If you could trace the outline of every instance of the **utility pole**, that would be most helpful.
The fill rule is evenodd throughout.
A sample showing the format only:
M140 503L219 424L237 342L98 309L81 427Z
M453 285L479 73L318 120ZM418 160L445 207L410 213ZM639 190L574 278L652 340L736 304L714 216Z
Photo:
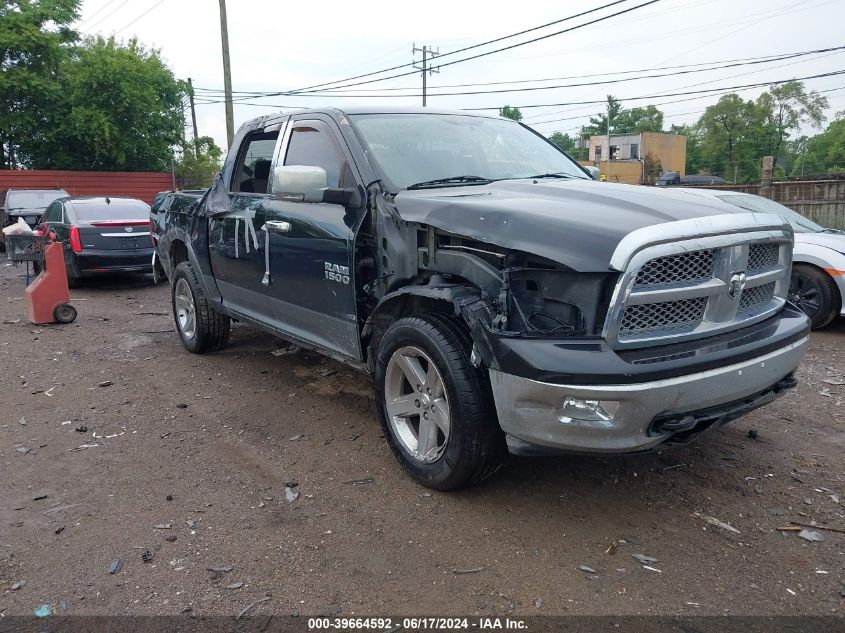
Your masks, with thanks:
M413 44L412 53L412 57L418 52L422 53L422 59L420 67L415 60L412 67L422 71L422 106L426 108L427 94L427 75L434 73L440 73L439 68L435 69L431 69L428 64L429 56L433 58L439 55L439 51L434 51L431 46L425 46L418 48Z
M192 84L192 80L189 76L188 80L190 105L195 149L197 154L199 153L198 132L194 100L194 92Z
M578 156L579 160L583 160L583 151L585 143L584 142L584 126L581 126L579 138Z
M231 146L234 134L234 122L232 96L232 88L227 21L226 7L225 0L219 0L222 50L222 56L224 75L225 109L226 115L227 140L229 148Z
M611 164L612 153L611 140L611 104L609 100L608 103L607 127L608 149L608 160L606 174L606 181L611 182L610 178Z

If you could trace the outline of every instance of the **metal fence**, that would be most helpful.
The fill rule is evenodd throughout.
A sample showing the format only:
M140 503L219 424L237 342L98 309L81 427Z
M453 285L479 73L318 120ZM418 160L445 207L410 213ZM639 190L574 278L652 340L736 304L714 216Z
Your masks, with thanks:
M832 179L828 180L776 181L766 185L758 184L738 184L710 185L705 188L749 193L763 196L783 204L819 224L829 228L845 230L845 180Z

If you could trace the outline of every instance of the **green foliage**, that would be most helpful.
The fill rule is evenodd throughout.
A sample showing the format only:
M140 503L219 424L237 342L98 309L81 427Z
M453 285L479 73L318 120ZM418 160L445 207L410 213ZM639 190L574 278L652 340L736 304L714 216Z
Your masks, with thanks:
M791 175L795 176L828 173L841 173L845 168L845 117L845 113L839 113L840 118L830 123L824 132L806 140L805 144L796 148L797 156L791 171Z
M58 69L63 91L50 102L46 125L28 147L27 156L32 167L46 169L71 169L117 171L165 171L170 169L172 147L181 140L184 121L180 103L187 87L176 79L160 58L158 51L146 49L134 39L123 45L112 39L97 38L86 39L74 58L65 60Z
M585 128L585 134L588 136L608 134L608 112L610 116L611 134L633 134L645 132L661 132L663 128L663 113L654 105L624 109L621 102L611 95L607 95L607 105L604 111L590 118L590 125Z
M0 150L0 168L12 167L13 157L25 140L34 137L43 123L43 110L46 103L61 91L56 75L60 65L70 54L72 44L78 40L78 34L69 27L79 16L80 0L0 0Z
M620 101L611 95L607 95L607 103L604 112L600 112L597 116L590 118L590 125L585 128L585 134L587 137L591 136L611 133L617 130L616 126L618 117L622 111L622 106ZM610 130L608 130L608 115L610 115Z
M215 173L220 170L222 159L223 150L216 145L211 137L205 136L197 138L196 143L184 143L181 149L181 156L175 167L176 177L181 189L204 189L211 186Z
M549 140L558 147L574 158L578 158L577 153L578 149L576 140L566 133L561 133L560 131L556 131L549 136Z
M519 108L506 105L499 110L499 115L503 117L511 119L517 121L522 121L523 116Z
M809 124L817 128L821 126L825 120L824 111L829 105L828 99L813 91L807 92L803 84L797 81L792 81L772 87L758 98L757 104L760 109L761 123L761 140L767 155L772 155L777 163L780 152L792 131L798 130L801 124Z

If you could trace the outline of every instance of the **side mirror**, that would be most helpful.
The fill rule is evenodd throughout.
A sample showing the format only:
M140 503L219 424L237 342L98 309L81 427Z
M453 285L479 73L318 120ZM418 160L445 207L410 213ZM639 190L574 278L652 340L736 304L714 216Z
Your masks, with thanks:
M601 177L600 169L594 166L584 166L585 171L590 175L593 180L599 181Z
M302 202L322 202L324 193L327 188L327 173L322 167L293 165L276 167L273 176L273 195L276 199Z

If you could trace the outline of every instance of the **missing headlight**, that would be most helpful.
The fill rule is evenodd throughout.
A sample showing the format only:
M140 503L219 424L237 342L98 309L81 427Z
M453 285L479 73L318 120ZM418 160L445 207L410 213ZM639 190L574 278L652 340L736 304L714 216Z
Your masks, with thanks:
M508 331L530 336L562 337L592 335L600 334L614 280L612 274L596 273L578 273L573 271L532 268L512 268L507 271L508 289Z

